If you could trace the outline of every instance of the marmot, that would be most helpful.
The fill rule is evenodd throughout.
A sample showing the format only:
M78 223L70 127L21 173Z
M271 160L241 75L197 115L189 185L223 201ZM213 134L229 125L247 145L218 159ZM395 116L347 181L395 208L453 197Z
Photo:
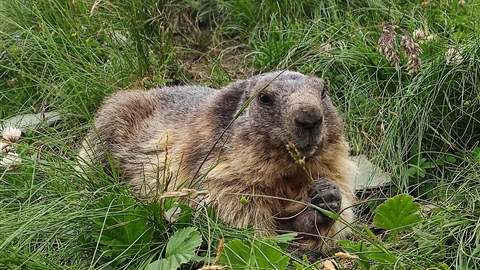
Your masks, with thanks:
M234 82L219 90L194 86L178 86L147 91L139 90L122 91L113 95L105 101L98 112L94 123L96 128L88 134L80 154L84 162L101 163L108 170L113 164L120 168L127 183L136 194L152 196L184 187L208 190L207 201L216 209L218 218L230 225L243 228L251 225L263 235L272 235L284 229L302 232L304 237L299 242L309 249L325 251L331 247L333 240L345 237L351 231L343 222L331 220L314 209L305 209L305 203L312 203L324 208L340 212L341 218L347 222L353 222L353 177L357 169L349 156L349 146L346 140L341 119L328 94L328 83L322 79L290 71L280 71L257 75L245 80ZM298 166L285 146L291 141L304 159L304 167ZM245 110L237 115L241 108Z

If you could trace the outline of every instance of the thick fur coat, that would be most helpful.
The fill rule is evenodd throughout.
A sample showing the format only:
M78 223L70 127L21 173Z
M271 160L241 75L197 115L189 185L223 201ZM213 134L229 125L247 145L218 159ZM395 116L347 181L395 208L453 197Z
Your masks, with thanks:
M156 196L165 191L172 191L187 187L208 190L206 201L216 208L218 217L231 226L244 227L251 225L262 235L272 235L283 229L299 230L319 237L305 237L303 244L325 252L332 244L332 239L344 238L350 231L342 221L317 221L318 213L304 220L316 223L307 229L297 228L295 220L311 200L310 190L318 178L326 179L339 190L341 195L340 216L345 222L352 222L354 217L351 207L353 200L353 177L357 169L349 156L349 146L345 138L342 121L328 94L328 84L322 79L289 71L260 74L249 79L235 82L219 90L194 86L172 87L148 91L136 90L119 92L108 98L98 112L95 121L95 129L88 134L80 154L82 161L89 163L101 163L108 170L113 167L120 168L126 182L136 194ZM305 159L304 169L298 165L285 147L290 140ZM250 103L221 137L226 128L249 98ZM242 197L247 198L247 202L240 203Z

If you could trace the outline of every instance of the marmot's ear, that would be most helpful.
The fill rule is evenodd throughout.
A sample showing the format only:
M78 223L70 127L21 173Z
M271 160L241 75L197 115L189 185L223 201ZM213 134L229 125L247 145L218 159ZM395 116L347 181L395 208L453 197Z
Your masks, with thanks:
M329 93L330 85L329 81L326 79L321 79L316 77L310 76L310 80L313 84L314 88L321 92L321 94L322 98L326 96Z
M249 96L249 87L251 87L251 83L247 80L240 80L227 85L227 91L231 91L232 95L238 98L239 98L239 102L243 103L248 100Z
M246 81L247 80L240 80L229 84L226 86L229 90L240 93L245 91L247 86Z

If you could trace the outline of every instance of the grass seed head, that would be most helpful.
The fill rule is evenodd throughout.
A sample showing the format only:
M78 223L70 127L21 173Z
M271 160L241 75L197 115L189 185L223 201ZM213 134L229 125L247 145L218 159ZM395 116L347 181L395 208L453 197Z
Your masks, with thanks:
M378 40L377 47L379 51L385 55L387 60L398 70L400 69L400 59L395 50L394 45L395 38L396 34L395 29L398 27L388 22L384 22L382 28L382 33Z
M294 159L296 163L302 167L306 166L305 165L305 157L301 155L297 148L296 147L293 142L289 141L286 146L288 151L293 159Z
M324 261L323 264L320 269L327 270L334 270L341 269L338 266L338 265L335 260L331 259Z
M339 259L350 260L358 260L359 258L358 256L349 254L350 253L338 252L334 254L336 255L335 256L339 258Z
M421 60L420 55L421 49L418 43L414 42L408 35L404 34L401 40L400 45L404 53L406 58L408 59L407 66L407 70L409 74L413 74L419 72L421 69Z

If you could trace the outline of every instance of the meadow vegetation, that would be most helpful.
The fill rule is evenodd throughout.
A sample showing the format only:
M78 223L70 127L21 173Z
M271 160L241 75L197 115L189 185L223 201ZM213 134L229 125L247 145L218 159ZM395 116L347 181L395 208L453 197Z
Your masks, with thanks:
M266 71L288 69L329 78L332 98L344 117L353 155L364 155L391 175L392 185L375 190L359 200L360 221L352 225L356 232L352 239L339 243L342 251L358 256L352 260L335 258L341 269L476 269L480 264L480 32L480 1L400 1L228 0L95 0L10 0L0 2L0 126L12 116L55 111L61 113L61 120L24 129L21 138L14 142L2 141L0 172L0 269L163 269L196 269L204 265L231 265L233 269L318 269L319 265L291 256L285 248L295 235L289 234L270 239L257 238L253 231L228 228L215 219L215 214L207 208L194 211L171 197L148 203L136 200L122 183L121 176L107 174L97 167L95 176L78 172L75 157L83 137L92 125L92 117L105 96L121 89L158 87L192 83L219 88L233 80ZM22 161L6 165L6 145ZM397 218L397 225L386 222ZM397 194L402 195L381 203Z

